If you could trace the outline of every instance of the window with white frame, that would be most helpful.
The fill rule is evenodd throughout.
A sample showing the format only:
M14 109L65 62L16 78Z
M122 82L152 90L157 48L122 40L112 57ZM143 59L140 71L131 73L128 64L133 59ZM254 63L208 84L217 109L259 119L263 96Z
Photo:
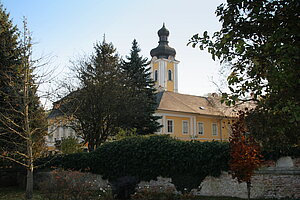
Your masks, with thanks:
M204 123L202 122L198 122L198 134L200 135L204 135Z
M212 134L213 136L217 136L218 134L218 128L216 123L213 123L212 126Z
M174 127L174 121L172 120L167 120L167 132L169 133L173 133Z
M182 133L184 134L188 134L189 130L189 125L188 121L184 120L182 122Z

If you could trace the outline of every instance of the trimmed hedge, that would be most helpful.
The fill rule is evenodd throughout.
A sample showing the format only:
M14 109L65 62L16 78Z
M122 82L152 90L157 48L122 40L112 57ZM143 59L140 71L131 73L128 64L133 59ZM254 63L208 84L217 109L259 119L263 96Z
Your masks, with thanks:
M205 177L209 175L214 176L219 176L222 171L228 171L229 147L228 143L212 142L184 141L180 141L167 136L138 136L112 142L105 143L95 151L90 153L79 153L55 157L49 162L48 166L60 167L65 169L82 170L88 170L93 173L100 174L111 181L115 180L121 177L130 176L135 177L140 181L148 181L154 179L159 176L166 177L170 177L178 190L183 191L187 191L198 186Z
M272 151L262 151L262 153L264 157L265 160L277 160L281 157L287 156L291 156L293 158L300 158L300 145L297 146L288 148L284 152L280 149L273 148L275 149Z
M91 153L81 152L82 153L66 154L61 154L47 157L38 159L35 163L35 166L41 166L38 168L42 169L53 168L59 168L71 170L82 171L89 171L92 160L91 157Z
M93 154L95 161L91 167L92 172L101 174L110 180L125 176L132 176L137 177L141 180L150 181L148 180L154 179L158 176L167 177L171 178L177 189L183 191L184 189L189 190L198 186L205 177L209 175L214 176L219 176L221 171L225 171L228 169L229 151L229 147L227 143L211 142L201 142L193 141L189 142L177 140L167 136L151 136L149 137L137 137L124 139L119 141L105 144L95 151Z
M230 158L229 153L229 143L189 141L182 141L174 139L168 136L156 136L141 136L126 138L122 140L106 143L99 147L96 151L89 153L78 153L66 155L61 155L40 159L37 164L41 164L46 163L45 167L56 167L74 170L87 171L102 175L110 181L115 182L123 177L135 177L139 181L148 181L154 179L159 176L172 178L172 181L178 190L183 191L187 191L198 186L205 177L209 175L214 176L219 176L222 171L228 171L228 162ZM284 154L274 151L272 152L263 152L264 159L267 160L271 159L275 160ZM295 157L300 157L300 147L295 147L290 149L289 155Z

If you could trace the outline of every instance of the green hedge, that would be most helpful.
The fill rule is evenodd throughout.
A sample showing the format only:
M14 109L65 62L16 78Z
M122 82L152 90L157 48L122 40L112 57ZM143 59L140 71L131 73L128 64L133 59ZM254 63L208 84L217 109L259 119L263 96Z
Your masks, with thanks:
M60 156L50 159L48 166L60 167L65 169L84 170L88 169L94 173L100 174L111 181L124 176L132 176L142 180L148 181L159 176L172 178L173 182L177 188L182 191L186 188L187 191L198 186L205 177L209 175L214 176L219 176L222 171L228 171L229 147L228 143L213 142L181 141L172 138L168 136L153 136L141 137L133 137L113 142L109 142L104 144L94 152L88 153L80 153Z
M59 168L72 170L83 171L89 171L92 160L91 157L91 153L81 152L82 153L66 154L61 154L47 157L38 159L35 163L35 166L40 166L39 169L55 168Z
M105 143L95 151L90 153L80 153L65 155L60 155L39 160L38 164L46 163L45 167L59 167L64 169L68 169L84 171L88 171L102 175L106 178L113 182L119 178L126 177L134 177L141 181L147 181L154 179L158 176L166 177L170 177L178 190L187 191L198 186L205 177L209 175L214 176L220 175L221 171L228 171L229 151L229 143L211 142L185 141L180 141L167 136L159 136L144 136L127 138L119 141ZM272 159L276 159L283 155L275 151L273 152L263 152L265 160ZM300 147L291 148L289 155L296 157L300 157Z
M262 153L265 160L277 160L281 157L287 156L291 156L293 158L300 158L300 145L297 146L288 148L283 151L280 149L276 149L276 147L271 151L269 151L263 150Z

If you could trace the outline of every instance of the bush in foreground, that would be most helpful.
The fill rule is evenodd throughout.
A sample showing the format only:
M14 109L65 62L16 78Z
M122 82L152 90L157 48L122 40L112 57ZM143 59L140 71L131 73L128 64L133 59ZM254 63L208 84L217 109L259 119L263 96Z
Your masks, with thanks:
M50 159L48 166L60 167L66 169L90 171L90 172L103 175L107 179L112 182L123 177L129 176L134 177L139 181L145 181L154 180L159 176L172 178L172 181L178 190L184 192L188 192L193 188L197 188L203 179L208 175L215 176L219 176L222 171L228 171L229 147L228 143L212 142L184 141L177 140L168 136L155 136L141 137L142 136L127 138L122 140L106 143L99 147L96 151L89 153L80 153L60 156Z

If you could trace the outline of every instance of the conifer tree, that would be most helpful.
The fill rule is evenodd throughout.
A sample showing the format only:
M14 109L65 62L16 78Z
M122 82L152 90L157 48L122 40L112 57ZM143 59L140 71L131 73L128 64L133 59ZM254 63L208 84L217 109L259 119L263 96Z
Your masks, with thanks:
M139 54L141 50L140 49L136 40L134 39L132 43L131 51L129 56L126 56L127 61L123 60L122 65L123 72L125 75L125 83L127 92L126 101L127 103L123 106L123 110L127 113L122 120L122 128L127 129L136 129L136 133L144 135L149 134L156 132L159 127L158 121L156 121L159 117L152 115L155 113L156 105L156 101L154 83L151 78L150 73L149 62Z
M123 109L120 106L122 92L124 87L121 83L123 79L120 69L119 60L120 60L112 43L107 43L104 39L102 43L97 43L94 48L95 52L88 60L82 61L75 68L80 84L80 88L76 91L70 94L66 99L64 103L76 121L75 125L75 129L88 144L89 151L93 151L95 149L101 144L106 141L108 137L117 134L119 130L119 119Z
M17 118L17 116L11 116L14 114L11 109L15 109L17 111L21 109L20 106L21 101L18 97L19 93L15 90L16 86L20 85L21 81L21 51L18 40L19 39L19 35L17 27L13 25L11 20L9 19L9 15L3 7L4 6L0 5L0 116L5 115L5 116L9 115L14 118ZM14 139L16 141L20 139L19 137L13 137L4 130L3 126L4 126L0 119L0 145L2 149L8 150L13 148L10 144L5 141Z

